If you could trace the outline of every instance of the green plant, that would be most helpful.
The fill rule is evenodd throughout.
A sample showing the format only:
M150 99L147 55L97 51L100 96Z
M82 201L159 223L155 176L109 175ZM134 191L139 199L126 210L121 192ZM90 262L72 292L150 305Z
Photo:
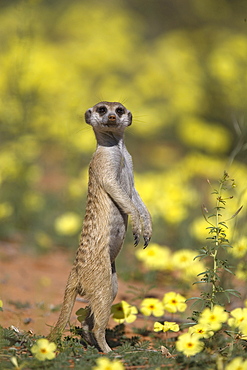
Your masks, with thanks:
M197 303L201 302L201 308L208 307L212 310L215 305L222 304L222 295L224 295L230 303L230 294L240 298L240 294L236 290L223 288L221 277L223 271L232 274L233 273L227 259L223 258L221 252L231 248L231 246L227 237L227 223L238 215L242 208L241 206L231 217L226 219L224 216L227 201L233 199L233 195L224 195L236 186L234 180L230 178L227 172L224 172L223 176L219 181L218 189L213 189L211 194L215 196L215 206L211 215L204 204L202 208L204 219L209 225L207 228L209 235L207 238L207 244L199 250L201 253L194 258L206 259L207 263L207 267L206 270L198 274L201 280L194 284L206 284L206 289L201 292L200 297L194 297L189 299L195 299ZM197 315L198 315L198 312L193 312ZM208 183L212 186L209 180Z

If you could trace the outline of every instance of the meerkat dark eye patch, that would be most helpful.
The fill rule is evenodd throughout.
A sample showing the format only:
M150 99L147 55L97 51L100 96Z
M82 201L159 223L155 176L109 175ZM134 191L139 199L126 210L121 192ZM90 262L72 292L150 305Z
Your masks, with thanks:
M104 106L100 106L96 109L97 113L99 113L101 115L105 114L107 112L107 108Z
M120 116L124 114L125 112L124 108L120 107L116 108L116 113Z

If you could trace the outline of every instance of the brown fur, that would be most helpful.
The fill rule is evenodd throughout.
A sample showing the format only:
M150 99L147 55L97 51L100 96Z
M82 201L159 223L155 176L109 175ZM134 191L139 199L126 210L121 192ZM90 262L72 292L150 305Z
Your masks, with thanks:
M112 351L105 339L105 330L110 316L112 303L117 293L117 280L115 266L115 260L123 244L127 228L128 214L131 218L132 229L136 246L142 232L145 247L148 245L152 231L151 218L139 195L134 187L132 160L124 144L124 129L132 123L132 115L121 103L103 102L97 104L92 108L88 109L85 115L86 122L93 127L97 141L97 148L89 165L89 179L86 211L79 245L73 267L66 286L64 299L60 315L57 323L49 335L49 340L55 340L57 336L61 335L69 319L77 294L87 297L90 309L90 314L86 319L82 326L84 330L84 337L89 344L94 345L105 352Z

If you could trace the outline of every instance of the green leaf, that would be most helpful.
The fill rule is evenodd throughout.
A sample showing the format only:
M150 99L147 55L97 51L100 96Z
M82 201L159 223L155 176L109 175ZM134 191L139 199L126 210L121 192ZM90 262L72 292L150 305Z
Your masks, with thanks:
M241 298L241 293L234 289L227 289L224 291L239 298Z
M205 275L205 274L209 274L210 270L205 270L207 271L202 272L196 275L198 276Z
M233 275L235 275L231 270L223 266L222 267L223 269Z
M232 220L234 218L238 215L241 210L242 210L243 206L242 206L232 215L234 216L232 216L228 219L226 221Z

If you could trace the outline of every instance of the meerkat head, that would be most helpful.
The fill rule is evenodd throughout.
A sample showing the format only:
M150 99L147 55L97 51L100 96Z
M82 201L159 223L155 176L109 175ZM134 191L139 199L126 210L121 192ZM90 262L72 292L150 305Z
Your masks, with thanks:
M104 101L95 105L87 110L85 114L85 119L86 123L90 124L95 130L105 131L110 132L108 131L114 132L123 131L126 127L131 125L132 121L132 116L131 112L124 107L121 103L115 102L108 102Z

